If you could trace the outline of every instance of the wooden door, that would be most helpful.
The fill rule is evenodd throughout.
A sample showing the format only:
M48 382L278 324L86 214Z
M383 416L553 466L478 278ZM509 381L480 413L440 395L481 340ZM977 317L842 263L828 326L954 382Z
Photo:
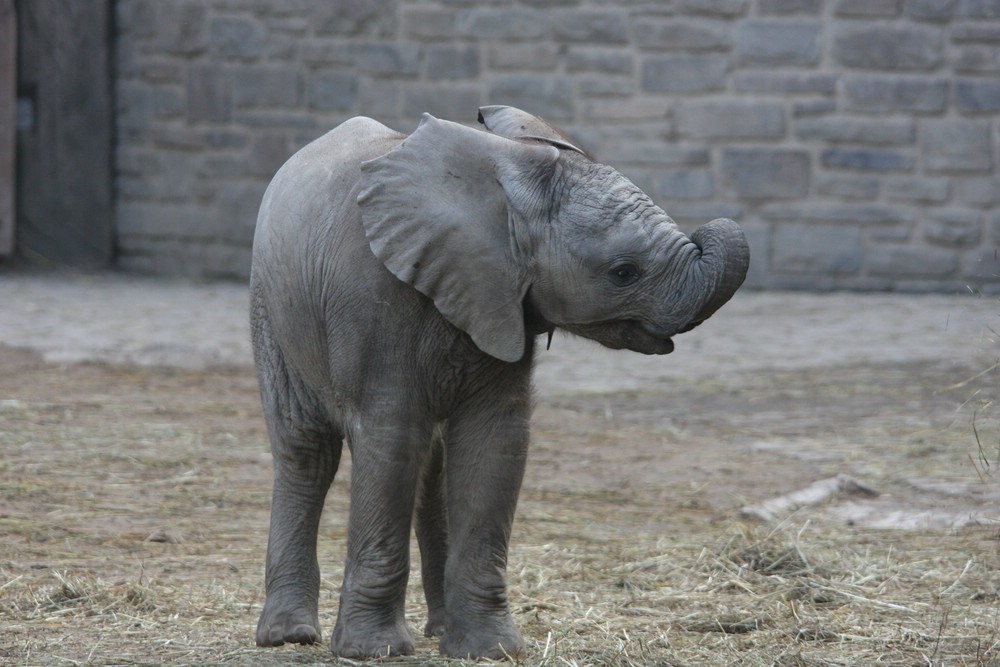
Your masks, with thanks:
M47 265L90 269L108 266L114 257L113 134L114 112L111 71L111 0L32 0L17 3L18 38L17 225L17 253L28 260Z

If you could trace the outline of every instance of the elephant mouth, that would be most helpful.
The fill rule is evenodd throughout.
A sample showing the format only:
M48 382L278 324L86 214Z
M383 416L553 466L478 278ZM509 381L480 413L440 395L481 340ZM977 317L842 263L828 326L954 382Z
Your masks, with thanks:
M674 344L671 337L656 334L650 332L638 322L629 322L627 326L622 328L621 335L625 348L630 350L649 355L662 355L671 353L674 349Z
M675 348L671 336L651 331L638 320L619 320L582 325L561 325L569 332L594 340L604 346L613 349L626 349L648 355L663 355L671 353Z

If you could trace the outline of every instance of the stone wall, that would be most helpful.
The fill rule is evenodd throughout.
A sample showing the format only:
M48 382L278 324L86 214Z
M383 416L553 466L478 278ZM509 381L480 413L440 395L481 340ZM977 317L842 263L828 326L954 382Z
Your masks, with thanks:
M602 160L621 169L687 228L721 215L738 219L752 238L751 284L762 287L1000 291L1000 175L1000 0L485 0L117 0L118 64L117 218L120 265L145 272L202 276L246 276L256 210L269 177L294 150L349 116L365 114L407 132L423 112L474 124L477 106L492 103L518 105L561 126Z

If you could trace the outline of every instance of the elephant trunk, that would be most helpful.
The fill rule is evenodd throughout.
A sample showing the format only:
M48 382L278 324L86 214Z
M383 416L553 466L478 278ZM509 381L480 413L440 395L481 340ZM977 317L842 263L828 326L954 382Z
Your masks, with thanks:
M691 330L707 319L731 298L744 281L749 265L749 247L743 230L733 220L718 218L698 228L690 238L700 251L700 257L691 265L688 281L688 288L705 295L700 306L679 333Z

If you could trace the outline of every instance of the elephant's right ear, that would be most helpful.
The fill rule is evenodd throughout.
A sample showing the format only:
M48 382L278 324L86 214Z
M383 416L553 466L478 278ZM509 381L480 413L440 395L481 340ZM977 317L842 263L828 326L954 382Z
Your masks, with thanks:
M358 198L364 229L373 252L398 279L410 284L430 299L449 322L467 333L481 350L508 363L519 360L525 352L525 333L522 301L529 286L526 238L514 238L510 213L534 204L531 199L542 174L550 170L559 153L553 147L517 142L425 115L416 131L389 153L361 164L361 191Z
M478 121L492 133L511 139L541 141L562 149L575 151L590 158L586 151L573 144L565 134L542 119L518 108L500 105L479 107Z

